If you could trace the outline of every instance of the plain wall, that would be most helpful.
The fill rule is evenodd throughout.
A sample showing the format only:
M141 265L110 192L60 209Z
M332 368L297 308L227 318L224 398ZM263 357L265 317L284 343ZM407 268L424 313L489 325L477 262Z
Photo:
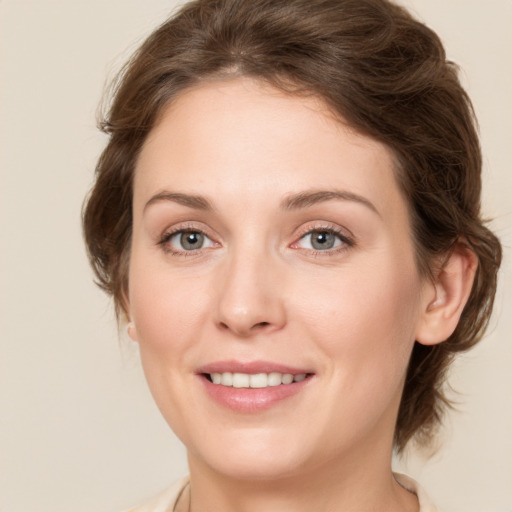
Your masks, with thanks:
M5 512L115 512L146 498L186 472L185 452L158 413L144 382L135 351L123 335L119 344L111 304L94 285L85 255L80 228L81 203L92 181L94 163L106 140L95 128L95 112L107 77L111 77L142 38L166 17L175 3L161 0L91 0L84 2L65 0L0 0L0 224L1 263L0 432L0 511ZM444 510L454 512L512 512L512 293L511 247L512 241L512 58L512 1L506 0L408 0L404 3L439 33L446 45L448 56L463 67L463 79L473 99L480 122L485 163L483 209L506 247L495 316L488 335L478 348L460 358L450 380L459 392L460 412L451 415L443 437L445 445L429 462L412 455L401 465L421 482Z

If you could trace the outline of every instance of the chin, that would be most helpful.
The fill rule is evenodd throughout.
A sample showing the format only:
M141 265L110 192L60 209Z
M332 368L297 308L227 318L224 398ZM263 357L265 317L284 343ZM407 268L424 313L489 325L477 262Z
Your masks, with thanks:
M268 432L259 432L251 429L240 433L236 433L224 439L217 439L216 443L207 443L193 451L189 450L189 462L192 468L195 462L208 466L213 471L226 477L242 480L275 480L289 477L301 472L306 466L306 462L309 458L307 454L308 450L299 439L295 440L282 436L272 435Z

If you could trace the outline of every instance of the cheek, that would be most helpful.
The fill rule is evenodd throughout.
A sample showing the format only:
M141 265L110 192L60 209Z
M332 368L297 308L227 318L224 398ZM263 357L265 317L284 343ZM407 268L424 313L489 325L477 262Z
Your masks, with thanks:
M200 276L192 278L186 278L169 270L165 265L145 266L139 264L139 260L135 254L132 260L130 270L130 314L136 326L138 338L141 348L141 352L148 351L158 352L159 356L170 357L174 354L178 355L193 339L197 339L204 324L204 315L207 310L208 294L205 288L205 282Z
M298 307L303 311L310 335L333 360L345 363L337 366L345 371L372 371L375 380L402 378L407 366L410 353L412 349L420 305L420 280L413 264L396 259L394 263L377 265L363 265L364 271L355 267L345 268L329 279L323 280L324 284L319 291L302 301Z
M186 393L174 392L185 389L183 379L193 379L193 371L194 351L198 340L203 337L202 330L206 322L204 316L207 309L208 294L205 292L204 279L189 278L185 279L173 273L164 265L139 265L143 261L135 254L132 258L130 270L130 313L136 327L142 365L149 388L157 404L170 426L180 438L187 439L187 425L191 424L192 419L188 418L189 410Z

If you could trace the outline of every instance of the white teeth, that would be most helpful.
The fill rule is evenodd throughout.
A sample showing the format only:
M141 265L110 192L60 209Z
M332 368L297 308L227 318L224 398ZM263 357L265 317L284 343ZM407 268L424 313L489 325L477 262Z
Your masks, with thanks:
M293 382L293 375L291 374L284 374L282 377L282 383L285 384L289 384Z
M268 386L268 379L267 374L263 373L258 373L260 374L254 374L250 375L249 379L249 383L251 388L263 388Z
M287 373L283 374L276 372L252 374L225 372L223 373L210 373L210 379L214 384L238 388L261 388L277 386L284 384L290 384L293 382L301 382L308 376L304 373L295 375Z
M234 372L232 381L233 387L238 388L245 388L250 387L249 384L249 374L235 373Z
M221 384L224 386L232 386L233 384L233 374L228 372L226 372L221 374Z
M281 385L282 381L282 374L275 372L268 374L268 386L276 386Z

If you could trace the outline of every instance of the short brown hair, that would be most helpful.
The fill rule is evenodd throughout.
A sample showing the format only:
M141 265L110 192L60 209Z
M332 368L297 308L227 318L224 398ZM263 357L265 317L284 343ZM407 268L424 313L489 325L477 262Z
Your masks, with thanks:
M455 354L472 347L481 337L491 314L501 256L500 243L480 219L481 155L471 102L458 81L456 65L446 60L444 49L437 35L402 8L386 0L195 0L185 5L148 38L123 69L115 83L112 106L100 126L111 137L96 167L96 180L83 211L83 225L89 256L100 286L113 296L119 317L126 297L132 220L132 180L138 153L162 110L182 91L201 80L241 75L255 77L291 93L317 95L354 128L386 144L397 160L397 177L410 207L419 270L428 276L435 256L447 254L457 241L463 240L479 258L473 290L454 334L443 343L433 346L414 345L395 431L395 446L400 452L413 435L425 443L440 422L443 410L449 403L443 391L444 375Z

